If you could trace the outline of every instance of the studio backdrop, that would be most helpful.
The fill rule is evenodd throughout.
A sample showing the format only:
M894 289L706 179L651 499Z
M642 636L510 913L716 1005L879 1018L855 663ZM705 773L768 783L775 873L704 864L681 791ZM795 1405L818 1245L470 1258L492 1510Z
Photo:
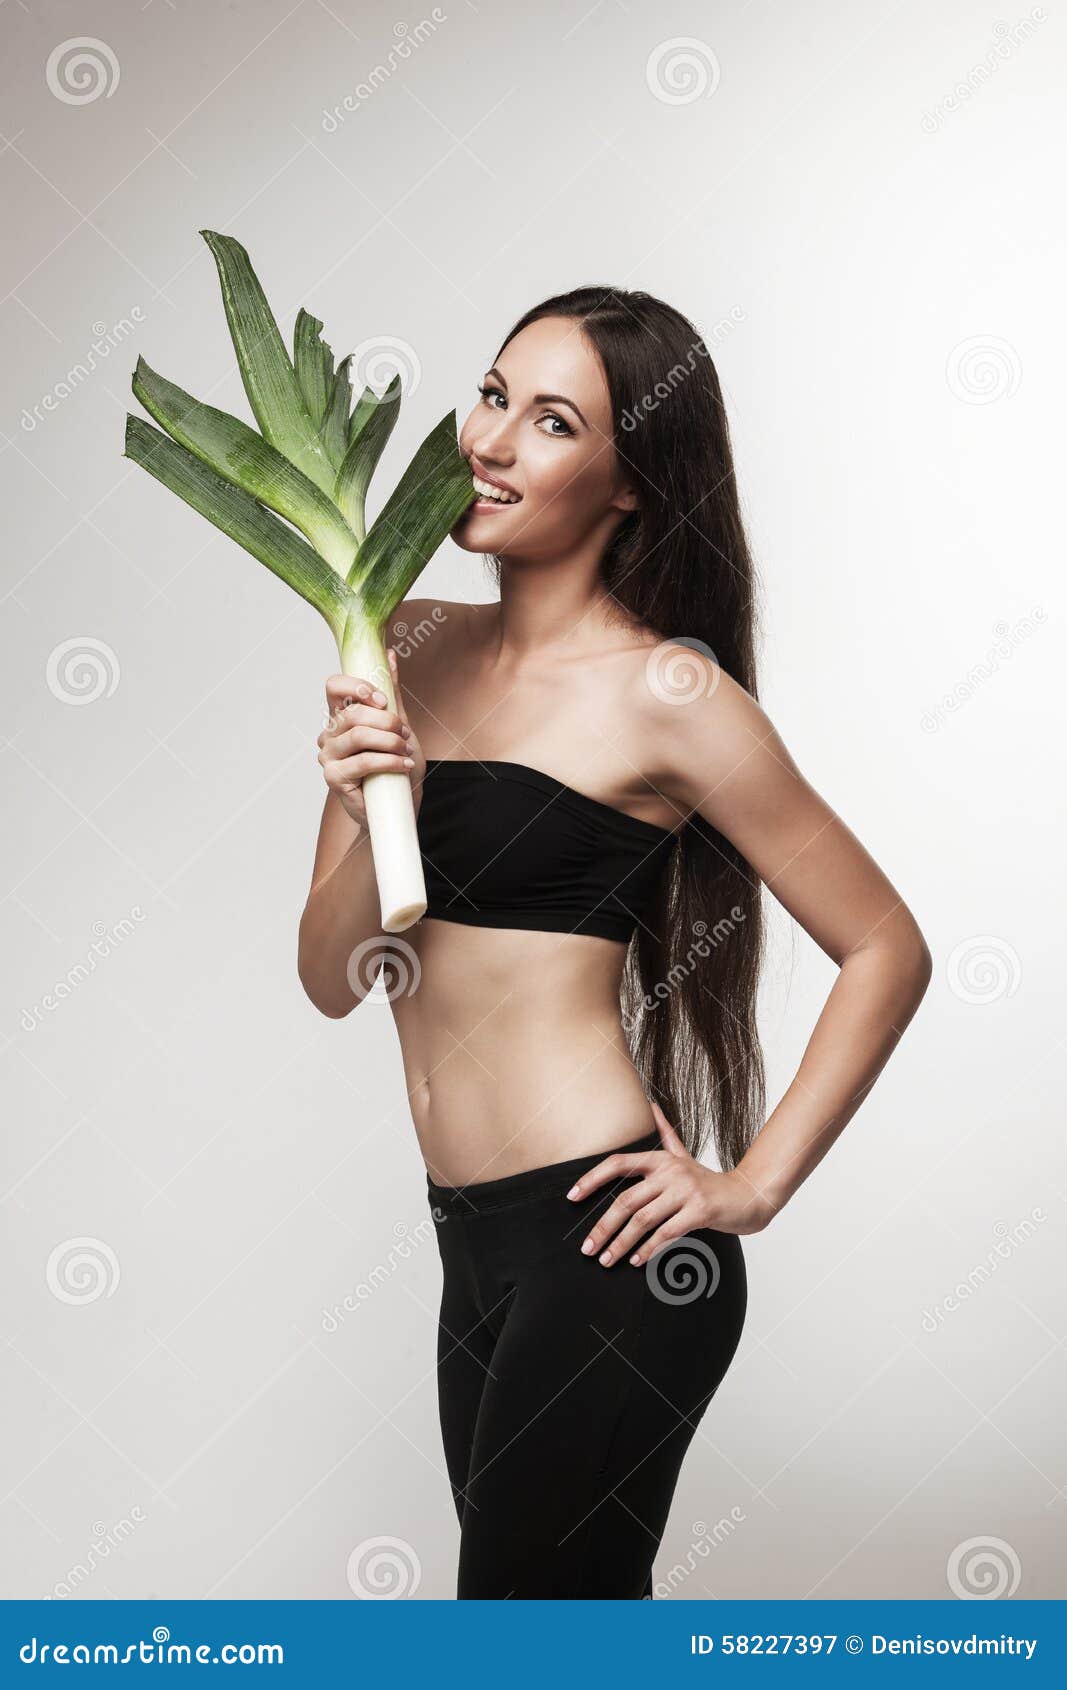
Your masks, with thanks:
M503 336L536 300L586 283L645 289L683 310L705 338L723 387L763 610L760 700L804 771L890 875L929 939L935 973L915 1023L846 1133L769 1229L746 1241L750 1310L738 1357L692 1443L656 1566L656 1597L1062 1597L1066 1499L1063 1107L1063 565L1063 10L951 4L513 4L460 0L401 14L375 0L160 0L144 7L9 1L0 14L4 569L3 1087L3 1595L25 1597L452 1597L458 1531L440 1446L433 1351L441 1272L387 993L334 1022L314 1009L297 978L296 945L324 793L315 747L337 654L327 628L281 582L122 455L136 359L251 423L203 229L243 243L288 340L304 306L362 386L402 375L406 402L379 472L388 491L438 418L466 412ZM836 970L767 893L771 940L759 1001L771 1105L789 1082ZM480 603L496 596L484 561L444 542L417 585L423 599Z

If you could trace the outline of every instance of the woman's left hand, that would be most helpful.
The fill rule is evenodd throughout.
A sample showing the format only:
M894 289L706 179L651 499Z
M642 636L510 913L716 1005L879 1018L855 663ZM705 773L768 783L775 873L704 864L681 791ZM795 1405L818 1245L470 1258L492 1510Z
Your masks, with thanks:
M574 1201L584 1199L597 1188L627 1174L642 1174L641 1181L622 1190L591 1230L581 1247L584 1254L597 1254L602 1266L610 1266L628 1254L632 1266L644 1265L659 1248L704 1227L730 1233L747 1234L761 1230L768 1219L759 1194L741 1175L708 1169L692 1157L656 1102L651 1104L664 1149L641 1152L614 1152L582 1176L566 1195Z

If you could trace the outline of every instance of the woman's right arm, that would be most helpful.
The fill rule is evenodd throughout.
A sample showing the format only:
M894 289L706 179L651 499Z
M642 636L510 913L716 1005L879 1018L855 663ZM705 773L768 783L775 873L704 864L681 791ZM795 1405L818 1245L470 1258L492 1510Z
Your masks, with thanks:
M361 789L364 776L378 771L403 772L411 775L417 810L425 761L409 723L391 653L399 715L375 700L373 684L356 677L335 674L326 683L331 722L319 737L319 761L329 788L320 824L311 885L299 927L297 974L307 995L320 1012L334 1019L347 1015L371 989L385 954L385 939L380 922L380 903ZM367 962L349 975L349 962L357 948L375 937L382 938L381 956L375 961L376 946L367 946Z

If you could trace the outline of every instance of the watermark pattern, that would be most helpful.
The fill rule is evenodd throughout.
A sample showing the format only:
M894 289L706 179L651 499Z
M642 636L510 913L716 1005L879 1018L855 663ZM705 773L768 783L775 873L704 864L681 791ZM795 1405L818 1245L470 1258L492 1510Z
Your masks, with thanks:
M675 706L684 706L714 694L719 682L721 671L714 653L706 643L694 637L681 636L663 641L650 650L646 663L646 683L652 695L662 702Z
M739 1505L734 1505L728 1517L722 1517L710 1527L700 1518L692 1523L690 1544L681 1562L675 1561L662 1578L654 1581L652 1596L665 1600L673 1595L713 1552L718 1547L732 1538L738 1525L745 1523L748 1517Z
M63 377L30 408L24 408L20 420L23 432L30 433L46 420L44 413L55 411L61 403L79 388L108 356L114 347L122 345L135 325L143 324L144 318L140 306L133 306L128 317L124 317L109 328L103 322L94 322L91 326L94 338L85 357L71 366Z
M110 1528L98 1521L92 1525L93 1540L83 1558L70 1567L63 1578L55 1583L43 1600L69 1598L81 1594L81 1589L101 1564L132 1535L137 1526L148 1518L138 1504L131 1508L129 1518L124 1517Z
M417 953L407 941L396 935L371 935L360 943L350 955L346 970L348 982L354 994L368 1003L392 1002L396 997L413 995L421 982L421 964Z
M57 980L38 1002L19 1011L20 1025L24 1031L33 1031L47 1015L53 1012L72 995L73 991L94 973L102 959L112 954L135 930L129 919L125 917L109 926L101 921L93 922L91 930L95 937L89 948L88 958L73 965L61 979ZM134 920L139 922L145 919L145 912L136 904L131 910Z
M386 1262L377 1264L365 1278L332 1309L323 1308L321 1322L323 1332L331 1335L340 1330L347 1314L355 1312L402 1266L412 1259L417 1248L429 1238L434 1236L437 1211L433 1210L430 1218L423 1220L412 1231L406 1222L397 1222L394 1227L396 1241L387 1254Z
M421 1579L421 1564L414 1548L404 1540L389 1536L381 1536L365 1540L354 1548L348 1559L346 1574L349 1586L359 1599L400 1599L413 1596Z
M994 643L983 656L936 706L925 711L920 719L922 732L936 733L946 720L974 697L979 687L1000 670L1003 660L1007 659L1047 621L1047 612L1039 605L1010 625L1002 619L993 625Z
M708 44L698 38L676 37L660 42L650 54L646 63L646 83L653 96L662 103L673 105L685 105L712 94L720 83L721 69L717 56Z
M1024 1244L1034 1237L1038 1228L1048 1217L1040 1206L1034 1206L1027 1217L1010 1227L1003 1221L996 1223L994 1230L997 1241L988 1252L983 1261L970 1269L965 1279L957 1283L953 1291L923 1311L921 1323L924 1331L932 1333L938 1330L948 1316L959 1309L985 1286L1002 1263Z
M969 69L964 78L957 82L953 90L932 108L922 111L921 128L928 134L935 134L948 116L960 109L984 87L1001 66L1033 33L1038 24L1045 21L1048 15L1042 6L1036 6L1023 18L1012 25L1002 20L995 21L993 28L994 41L984 58Z
M390 642L396 648L398 659L411 656L448 618L447 613L442 605L434 605L428 617L423 617L413 627L404 620L396 621L392 626L392 638Z
M948 984L954 996L969 1004L989 1004L1014 995L1021 979L1021 964L1018 954L1008 941L992 935L977 935L961 941L953 950L946 965Z
M111 697L117 688L120 676L119 660L112 647L105 642L92 636L82 635L66 640L52 650L47 660L46 676L49 689L60 702L79 706L92 703L102 697Z
M364 387L387 387L397 373L401 376L401 381L394 397L404 396L410 398L418 389L422 376L421 362L415 349L404 339L387 336L375 336L362 341L351 355L350 375L357 392Z
M642 395L633 408L625 408L620 417L620 427L627 432L632 432L650 411L656 410L663 400L670 397L678 386L691 375L699 359L711 357L709 345L718 345L732 329L745 320L746 314L741 306L735 304L726 318L718 321L708 336L690 346L686 354L685 365L677 361L655 385L651 394Z
M677 960L668 971L665 979L657 982L634 1007L633 1011L623 1015L623 1022L629 1032L635 1029L642 1011L652 1012L709 956L715 948L730 938L747 916L740 906L734 905L727 916L720 917L709 931L708 924L702 918L693 923L694 941L689 944L685 957Z
M328 135L336 133L349 114L359 110L396 72L418 47L431 37L439 25L447 20L447 14L435 6L428 17L423 19L411 29L402 20L394 26L395 40L386 56L386 63L377 63L362 81L357 84L354 92L349 92L331 109L322 109L321 126Z
M109 1245L94 1237L78 1237L64 1240L51 1251L46 1265L45 1276L49 1290L59 1301L72 1305L81 1305L113 1296L119 1283L120 1273L118 1259Z
M653 1296L661 1303L684 1304L712 1296L720 1284L721 1270L716 1251L705 1241L689 1234L670 1240L650 1257L645 1268L646 1283Z
M1021 1565L1018 1555L1012 1546L998 1536L969 1538L956 1546L949 1556L946 1572L949 1588L958 1598L987 1600L1011 1597L1018 1587L1021 1577Z
M110 98L117 90L120 78L120 68L116 55L108 44L98 38L78 37L65 40L53 49L47 60L45 75L47 86L54 97L67 104L84 105L101 97Z
M964 339L953 348L947 359L946 376L949 388L955 397L968 404L985 404L1014 395L1020 384L1022 376L1021 362L1015 348L1004 339L989 334Z

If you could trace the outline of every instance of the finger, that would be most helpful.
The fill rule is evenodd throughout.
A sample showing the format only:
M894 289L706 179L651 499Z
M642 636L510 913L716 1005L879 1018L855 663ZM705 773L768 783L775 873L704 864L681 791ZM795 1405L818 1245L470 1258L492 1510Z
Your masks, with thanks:
M676 1154L686 1154L685 1147L676 1131L666 1118L658 1102L651 1100L650 1106L654 1115L661 1139L665 1148Z
M413 761L395 754L368 751L341 760L329 759L322 760L323 774L330 788L344 788L363 781L371 774L386 772L410 773L409 763Z
M379 706L388 704L388 698L375 681L364 677L354 676L338 673L326 678L326 697L332 712L355 700L375 704Z
M572 1200L578 1200L612 1179L634 1173L648 1171L656 1165L650 1159L660 1152L633 1152L629 1153L615 1152L581 1176L565 1195Z
M601 1265L608 1266L620 1261L642 1241L650 1231L678 1212L677 1200L663 1194L658 1199L645 1202L631 1217L629 1221L616 1236L610 1238L598 1258Z
M322 746L319 753L319 763L348 759L365 751L391 752L403 756L411 756L406 741L400 733L359 725L345 732L328 737L328 743Z
M350 703L339 708L331 718L331 723L318 735L318 743L323 746L327 740L336 741L357 726L401 735L404 725L399 716L384 707L361 703Z
M388 658L390 666L397 709L404 723L410 725L402 690L399 673L399 660L394 647L388 647Z
M647 1263L668 1244L680 1238L686 1237L693 1229L681 1214L676 1214L673 1218L662 1225L641 1245L636 1253L639 1260L633 1265L641 1265Z
M629 1220L639 1208L661 1194L661 1187L647 1178L638 1181L621 1192L591 1227L581 1245L582 1254L597 1255Z

